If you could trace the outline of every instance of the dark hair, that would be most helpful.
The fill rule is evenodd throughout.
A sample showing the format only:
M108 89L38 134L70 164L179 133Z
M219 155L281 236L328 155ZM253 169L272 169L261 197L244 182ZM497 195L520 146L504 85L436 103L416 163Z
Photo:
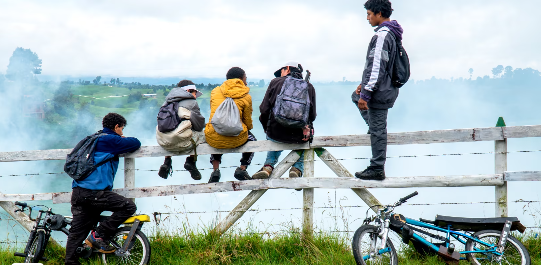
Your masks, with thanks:
M177 85L177 87L183 87L189 85L196 85L190 80L181 80Z
M114 130L116 125L119 125L119 127L122 127L127 125L127 121L126 120L122 115L115 113L107 113L109 114L105 115L102 121L102 124L104 128L108 128L112 130Z
M385 18L389 18L391 15L393 10L392 7L392 3L388 0L368 0L364 5L365 9L371 11L375 14L377 14L381 12L381 15Z
M226 75L226 79L233 79L237 78L240 79L244 78L245 74L245 72L242 68L238 67L231 67L233 68L229 69Z

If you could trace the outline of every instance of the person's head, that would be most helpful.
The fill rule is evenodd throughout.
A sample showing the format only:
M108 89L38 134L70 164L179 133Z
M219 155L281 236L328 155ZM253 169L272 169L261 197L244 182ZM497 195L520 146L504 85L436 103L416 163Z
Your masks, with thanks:
M127 123L126 119L121 115L116 113L107 113L109 114L105 115L102 121L103 128L107 128L112 130L116 133L121 136L123 135L123 130Z
M190 80L181 80L177 85L177 87L183 88L188 92L190 93L196 98L202 95L202 92L198 91L194 83Z
M301 74L302 77L302 74L303 70L302 65L296 62L289 62L279 69L274 73L275 77L283 77L289 75L290 73L294 73Z
M226 78L227 80L232 79L241 79L246 86L247 84L247 77L245 72L242 68L238 67L233 67L229 69L226 75Z
M389 21L393 10L391 2L388 0L369 0L363 5L367 11L367 19L370 24L374 27L378 26L385 21Z

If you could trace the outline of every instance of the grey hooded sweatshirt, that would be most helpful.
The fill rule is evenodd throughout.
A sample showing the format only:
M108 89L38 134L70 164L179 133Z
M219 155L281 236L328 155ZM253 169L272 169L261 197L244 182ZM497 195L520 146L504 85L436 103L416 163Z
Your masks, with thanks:
M191 111L190 121L192 124L192 130L201 132L205 127L206 122L205 117L202 116L197 102L194 96L190 93L179 87L175 87L177 88L172 89L170 93L166 97L166 99L162 106L164 106L172 102L179 102L177 107L182 107L187 109Z

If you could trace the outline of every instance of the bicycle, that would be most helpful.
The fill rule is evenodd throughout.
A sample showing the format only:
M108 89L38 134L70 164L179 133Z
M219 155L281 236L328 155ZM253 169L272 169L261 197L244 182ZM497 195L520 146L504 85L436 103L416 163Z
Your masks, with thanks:
M149 240L141 230L141 228L145 222L150 222L150 217L147 215L139 215L128 218L123 224L124 226L119 227L110 241L112 246L116 248L116 252L105 254L93 249L83 243L77 250L78 255L82 258L89 258L94 254L101 254L101 259L104 264L126 264L141 265L148 264L151 252ZM28 241L25 248L24 253L15 252L14 255L25 258L25 263L36 263L40 261L47 261L47 258L43 256L52 231L60 231L69 236L69 231L66 227L71 224L71 217L67 217L53 213L51 208L43 205L29 206L27 203L19 202L14 203L22 208L15 210L24 212L28 208L30 219L35 222L34 227L30 233ZM40 210L36 218L32 219L32 209L36 207L43 207L47 210ZM99 222L103 221L108 216L100 216ZM93 230L98 226L96 225Z
M424 219L414 220L394 213L394 209L419 193L415 192L390 205L374 205L368 209L362 226L356 230L352 243L353 254L357 263L362 265L383 264L389 264L394 265L398 264L398 254L389 236L389 230L395 231L406 245L411 241L414 247L418 252L425 253L429 252L437 254L447 262L453 264L458 264L459 260L467 260L474 264L512 264L529 265L531 261L528 251L521 242L511 235L509 231L518 231L524 234L525 228L516 217L496 218L462 218L437 215L434 221ZM375 206L380 207L376 216L368 217L368 211ZM455 251L456 247L454 242L464 245L464 251ZM426 230L430 230L445 234L445 236L434 234ZM425 237L435 239L435 243L428 241ZM377 225L369 225L373 222Z

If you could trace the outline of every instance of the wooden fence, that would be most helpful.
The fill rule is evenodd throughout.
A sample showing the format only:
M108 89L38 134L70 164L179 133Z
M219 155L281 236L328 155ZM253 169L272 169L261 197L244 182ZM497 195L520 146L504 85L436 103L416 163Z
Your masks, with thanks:
M313 226L313 205L315 188L335 189L350 189L375 211L380 203L367 189L372 188L440 187L495 186L495 216L508 216L507 199L507 181L541 181L541 171L507 172L507 138L541 137L541 125L529 126L500 127L444 130L392 133L388 134L388 145L396 145L495 141L495 174L479 175L447 176L390 177L383 181L366 181L355 178L325 147L370 146L370 135L319 136L314 138L312 144L284 144L267 141L250 142L236 149L215 149L206 144L198 145L197 155L224 153L258 152L282 150L293 150L275 167L269 179L198 184L159 186L135 188L135 158L188 155L194 152L171 153L158 146L144 146L132 153L122 155L124 159L124 188L114 191L130 198L137 198L186 194L245 191L252 190L216 227L215 231L221 234L227 231L269 189L303 189L303 231L311 233ZM51 200L55 203L70 203L71 192L54 192L52 193L24 194L0 194L0 205L27 229L31 229L32 224L26 215L20 212L16 213L13 201ZM16 152L0 152L0 162L55 160L64 160L70 149L24 151ZM292 179L280 177L299 159L302 149L305 153L304 178ZM314 166L315 154L340 178L315 177Z

